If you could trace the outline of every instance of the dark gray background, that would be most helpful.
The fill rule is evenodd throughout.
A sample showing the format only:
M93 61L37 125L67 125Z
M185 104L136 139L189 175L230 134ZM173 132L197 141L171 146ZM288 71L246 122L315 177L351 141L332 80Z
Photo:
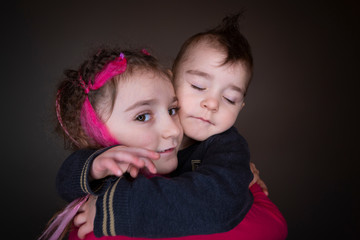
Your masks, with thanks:
M359 9L354 1L258 1L183 1L94 1L14 1L2 6L1 96L2 156L2 235L15 235L14 239L35 239L53 214L65 204L57 195L54 182L56 173L62 161L69 153L63 149L62 141L53 134L52 127L55 86L65 68L78 66L90 50L102 44L131 44L135 46L145 46L165 64L170 65L182 42L191 35L216 25L225 15L241 8L247 9L241 26L252 47L255 61L255 72L244 110L240 114L237 127L249 142L252 158L269 188L271 200L278 206L286 218L289 229L289 239L354 239L359 227L359 187L357 162L358 132L359 88Z

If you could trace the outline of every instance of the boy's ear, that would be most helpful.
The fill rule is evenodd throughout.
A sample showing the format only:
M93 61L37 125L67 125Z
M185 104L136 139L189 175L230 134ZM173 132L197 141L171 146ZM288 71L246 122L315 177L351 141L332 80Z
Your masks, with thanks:
M245 103L244 101L241 105L240 112L242 110L245 105Z
M169 76L173 77L173 73L171 69L167 69L167 72L171 75Z

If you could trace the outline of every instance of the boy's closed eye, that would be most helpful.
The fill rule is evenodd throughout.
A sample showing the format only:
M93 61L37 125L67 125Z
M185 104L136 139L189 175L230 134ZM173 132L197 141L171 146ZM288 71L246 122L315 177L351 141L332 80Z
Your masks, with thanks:
M244 97L241 91L237 90L233 91L235 90L231 88L232 89L229 89L225 90L223 97L225 100L227 102L233 105L240 104L243 102L244 98Z
M191 84L191 87L197 90L202 91L207 89L193 84Z
M230 98L224 97L225 100L229 103L233 105L235 105L236 102L232 100L228 99Z

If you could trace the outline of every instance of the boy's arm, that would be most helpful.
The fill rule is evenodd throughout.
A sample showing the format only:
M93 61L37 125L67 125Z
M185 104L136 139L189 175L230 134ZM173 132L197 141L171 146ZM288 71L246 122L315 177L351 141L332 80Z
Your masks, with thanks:
M75 152L66 159L59 171L57 177L57 187L60 194L66 201L71 201L80 196L87 194L98 195L103 193L117 177L121 177L125 172L129 172L132 177L136 177L138 173L139 169L146 168L150 172L154 174L156 173L156 169L152 160L158 160L159 154L155 152L140 148L128 147L119 145L106 148L98 151L85 149Z
M85 149L79 150L70 155L64 162L57 173L56 182L57 191L62 198L67 201L70 202L80 197L90 194L96 195L104 192L116 178L106 178L102 180L98 180L92 181L92 184L90 186L89 175L90 167L93 160L99 155L110 148L105 148L100 150L89 149Z
M248 186L252 179L252 175L249 165L249 154L246 142L241 136L237 137L230 132L230 138L215 137L200 166L193 172L188 172L170 179L162 177L154 177L150 179L140 176L132 181L124 179L119 179L108 189L104 195L98 196L94 226L94 232L97 237L105 235L124 235L128 236L157 238L216 233L228 231L234 227L242 220L252 204L252 196L249 191Z

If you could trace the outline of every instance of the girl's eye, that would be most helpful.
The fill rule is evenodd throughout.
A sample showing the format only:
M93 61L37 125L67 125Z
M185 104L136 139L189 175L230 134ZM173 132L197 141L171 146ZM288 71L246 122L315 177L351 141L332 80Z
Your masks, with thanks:
M195 89L201 91L206 89L204 88L202 88L192 84L191 83L191 87Z
M171 116L176 115L179 109L179 107L174 107L176 108L172 108L167 111L169 111L169 115Z
M141 122L145 122L149 121L151 116L150 115L149 113L145 113L145 114L138 115L136 118L136 120Z
M233 101L225 97L223 98L229 103L233 105L235 104L235 101Z

